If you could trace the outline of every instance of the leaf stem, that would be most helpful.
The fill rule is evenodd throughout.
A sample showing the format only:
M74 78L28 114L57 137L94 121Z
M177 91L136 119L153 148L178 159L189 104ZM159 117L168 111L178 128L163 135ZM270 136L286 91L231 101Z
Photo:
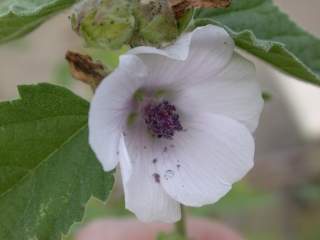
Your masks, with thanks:
M178 233L182 238L187 240L187 236L186 221L186 217L185 208L182 204L181 207L181 220L175 223L175 229L176 233Z

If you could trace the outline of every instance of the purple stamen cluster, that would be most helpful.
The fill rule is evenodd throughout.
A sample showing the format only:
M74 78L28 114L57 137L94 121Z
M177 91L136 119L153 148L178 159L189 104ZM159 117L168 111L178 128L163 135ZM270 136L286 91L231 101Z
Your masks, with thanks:
M145 123L147 127L153 136L160 138L172 139L176 131L182 131L183 129L179 119L179 116L174 105L170 104L167 100L157 104L148 104L144 109L144 117Z

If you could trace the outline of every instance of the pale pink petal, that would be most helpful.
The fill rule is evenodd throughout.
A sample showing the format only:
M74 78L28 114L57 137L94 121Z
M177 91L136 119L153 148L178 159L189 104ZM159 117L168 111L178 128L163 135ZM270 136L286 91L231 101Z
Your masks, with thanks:
M179 220L181 216L179 204L168 195L163 189L158 178L158 173L155 167L152 146L151 138L142 126L136 126L129 129L125 134L124 141L125 139L126 149L122 148L120 155L120 161L121 171L125 193L125 198L126 208L133 212L141 221L147 222L158 221L171 223Z
M133 54L139 56L147 66L149 71L149 84L152 86L168 86L176 88L182 88L194 83L201 82L203 78L215 75L221 71L230 61L234 50L234 43L232 39L224 29L220 27L212 25L208 25L195 29L192 33L188 33L184 35L175 43L171 46L163 49L159 49L151 47L140 47L132 49L126 54Z
M120 135L123 127L125 125L128 114L130 113L132 97L135 91L142 86L146 78L146 69L144 65L138 57L132 55L130 56L121 56L119 67L116 70L103 80L97 89L91 103L89 115L89 142L97 157L106 171L114 169L118 162L117 150L118 151Z
M178 108L185 112L192 113L195 115L202 112L211 112L211 113L224 115L237 120L247 126L252 133L256 128L258 124L260 115L262 111L264 103L262 98L262 94L256 76L255 68L253 64L236 53L235 53L229 65L220 73L207 79L207 80L195 85L180 92L175 102Z
M172 142L163 140L162 145L165 149L158 155L157 168L161 174L161 184L169 195L176 200L181 203L188 206L199 206L216 202L230 190L233 183L241 179L253 166L254 146L253 137L245 126L227 117L207 113L209 114L200 114L195 118L183 123L187 131L177 133Z

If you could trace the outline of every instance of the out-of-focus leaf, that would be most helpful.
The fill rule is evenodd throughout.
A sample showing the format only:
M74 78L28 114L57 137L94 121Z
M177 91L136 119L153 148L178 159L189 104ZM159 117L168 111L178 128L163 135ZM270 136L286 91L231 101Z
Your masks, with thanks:
M196 26L210 24L217 24L223 26L230 33L238 47L243 49L264 60L283 71L309 83L320 86L320 40L299 27L275 6L271 0L233 0L229 8L221 9L204 9L196 10L194 16L192 24Z
M0 44L20 37L30 32L36 28L53 15L68 7L72 6L77 0L2 0L0 3Z

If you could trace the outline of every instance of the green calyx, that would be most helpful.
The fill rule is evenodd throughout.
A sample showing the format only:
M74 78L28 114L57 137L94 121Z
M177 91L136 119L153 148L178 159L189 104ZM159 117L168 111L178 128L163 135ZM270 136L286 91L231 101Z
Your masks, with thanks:
M144 45L150 45L158 47L163 46L175 40L178 36L178 29L176 21L171 9L168 5L167 1L161 0L84 0L76 9L71 19L72 27L85 41L88 46L97 48L108 49L119 49L125 45L135 46Z

